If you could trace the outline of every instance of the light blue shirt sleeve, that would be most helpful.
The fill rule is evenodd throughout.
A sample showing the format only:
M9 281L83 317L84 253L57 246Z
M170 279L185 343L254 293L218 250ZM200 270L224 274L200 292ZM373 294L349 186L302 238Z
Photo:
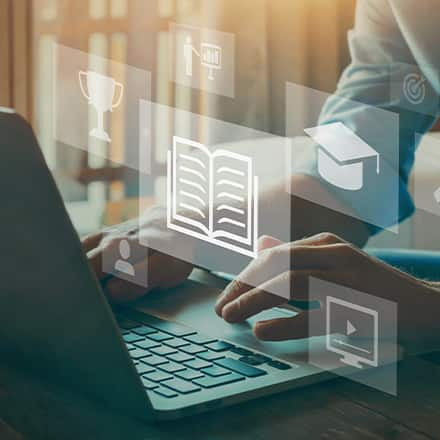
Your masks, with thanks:
M317 145L298 171L317 178L340 200L369 225L372 234L396 223L411 215L415 209L408 188L408 178L414 162L417 134L422 134L428 131L435 121L438 110L437 100L429 101L423 112L410 110L402 101L403 95L394 96L391 89L392 78L396 77L401 78L411 71L411 67L419 64L419 68L428 79L427 86L427 94L436 94L429 82L430 70L416 61L418 56L407 44L408 35L402 29L402 24L397 22L394 12L388 0L358 0L355 25L348 35L351 62L342 75L335 93L326 101L320 116L319 125L335 122L342 122L362 138L380 154L382 170L376 185L359 192L341 190L329 184L320 177L317 167ZM395 121L394 135L389 130L391 121ZM392 213L393 205L396 212Z

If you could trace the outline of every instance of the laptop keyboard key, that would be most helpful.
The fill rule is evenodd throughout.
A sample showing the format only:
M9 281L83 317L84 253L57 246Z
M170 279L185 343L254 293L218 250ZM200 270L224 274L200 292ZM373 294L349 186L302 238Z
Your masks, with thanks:
M203 346L196 345L192 344L190 344L190 345L182 347L181 346L181 351L185 352L185 353L193 355L193 354L197 354L208 350Z
M206 347L213 351L218 352L226 351L231 349L235 346L231 344L224 341L218 341L206 345Z
M158 332L154 329L150 327L146 326L138 326L140 327L133 328L131 331L141 336L145 336L149 334L155 333Z
M205 376L202 378L196 379L192 382L204 388L211 388L236 382L245 379L244 377L234 373L232 373L227 375L216 377Z
M174 323L166 321L164 321L159 324L155 325L155 329L156 328L162 331L170 334L177 337L182 337L190 335L196 333L195 331L187 327Z
M139 323L131 320L122 318L119 322L119 327L123 329L129 330L131 329L139 326Z
M267 363L267 365L280 370L287 370L292 368L290 365L279 361L273 360L271 360L271 361Z
M148 338L157 342L161 342L166 340L168 339L172 339L172 336L168 334L161 332L157 332L149 335L148 334Z
M212 366L213 365L209 362L205 361L201 359L195 359L187 362L185 362L185 366L198 370Z
M249 350L239 347L235 347L230 349L231 352L237 354L241 356L246 356L254 354Z
M155 366L167 363L168 361L167 359L156 355L153 355L142 359L141 361L148 364L148 365Z
M144 339L144 340L135 343L135 346L144 349L151 349L155 347L159 347L161 344L157 342L148 339Z
M154 317L155 316L144 315L141 319L144 323L158 330L165 332L174 336L181 337L189 335L196 333L195 331L185 326L173 322L167 321Z
M207 352L198 353L197 356L198 357L204 360L208 361L212 361L223 358L224 356L223 354L216 352L211 351L207 351Z
M189 345L189 342L183 339L177 338L174 338L164 341L164 344L174 348L179 348L186 345Z
M158 384L151 381L143 377L141 377L141 381L142 381L144 387L148 390L152 390L158 387L159 386Z
M229 374L231 374L231 371L226 369L222 367L213 365L213 366L206 368L202 369L201 372L208 375L212 377L217 377Z
M173 348L162 345L162 346L157 347L150 350L153 353L159 355L164 356L175 353L178 351L174 349Z
M270 358L266 358L262 356L256 355L252 355L250 356L244 356L239 359L240 361L245 363L249 365L260 365L266 362L271 360Z
M161 371L158 370L151 373L144 375L143 377L151 381L156 382L160 382L171 379L174 377L168 373Z
M130 349L129 354L132 359L139 359L151 356L151 353L145 350L138 348L133 349L135 350L131 350Z
M164 382L162 385L169 388L182 394L186 394L198 391L201 389L197 386L190 382L188 382L178 378L174 378Z
M175 375L183 379L188 380L193 380L199 378L204 377L204 376L201 372L188 369L186 369L175 373Z
M181 371L185 369L185 366L177 363L171 362L167 362L167 363L160 365L157 367L169 373L173 373Z
M125 342L128 343L132 343L140 341L144 338L134 333L129 333L122 336Z
M137 371L139 375L141 375L153 372L155 369L152 367L144 363L140 363L135 366Z
M176 397L179 395L174 391L170 389L163 387L159 387L153 390L153 391L163 397L171 398Z
M199 334L195 334L185 337L184 339L192 343L202 345L217 342L217 339Z
M169 359L178 363L181 363L194 359L194 357L189 355L188 354L179 352L179 353L172 354L167 356L168 358Z
M261 376L267 374L267 372L261 369L254 367L248 365L238 360L230 358L226 358L215 361L216 364L233 371L237 373L241 374L247 377L256 377Z

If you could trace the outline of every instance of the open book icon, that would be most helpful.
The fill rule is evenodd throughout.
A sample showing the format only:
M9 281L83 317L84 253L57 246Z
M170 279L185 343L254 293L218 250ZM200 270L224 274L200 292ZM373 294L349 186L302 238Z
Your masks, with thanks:
M251 257L255 258L257 254L256 242L258 235L258 178L253 175L252 158L222 149L211 152L205 145L177 136L173 136L173 150L168 152L167 199L167 223L169 228Z

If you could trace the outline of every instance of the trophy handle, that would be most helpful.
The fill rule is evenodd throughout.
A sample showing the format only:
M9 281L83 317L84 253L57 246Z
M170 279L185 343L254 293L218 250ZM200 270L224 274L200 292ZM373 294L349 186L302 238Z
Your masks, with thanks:
M120 90L118 99L117 99L116 103L112 104L112 110L120 105L121 101L123 97L124 85L120 83L115 81L115 85L117 88L118 86Z
M79 71L79 76L78 74L79 80L80 88L82 92L82 93L86 99L90 102L90 98L87 94L83 85L83 83L82 79L85 75L87 78L88 73L83 71Z

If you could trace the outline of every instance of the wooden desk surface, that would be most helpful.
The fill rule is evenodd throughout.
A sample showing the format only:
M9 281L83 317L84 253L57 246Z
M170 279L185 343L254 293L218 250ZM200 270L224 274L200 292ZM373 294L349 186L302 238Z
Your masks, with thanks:
M150 439L215 440L250 439L254 440L279 439L440 439L440 353L423 358L407 358L400 363L398 369L398 397L392 397L344 379L339 379L291 391L198 416L177 421L157 423L149 425L117 413L80 397L41 383L30 377L25 377L5 367L0 367L0 439L5 440L28 439L124 439L137 440Z

